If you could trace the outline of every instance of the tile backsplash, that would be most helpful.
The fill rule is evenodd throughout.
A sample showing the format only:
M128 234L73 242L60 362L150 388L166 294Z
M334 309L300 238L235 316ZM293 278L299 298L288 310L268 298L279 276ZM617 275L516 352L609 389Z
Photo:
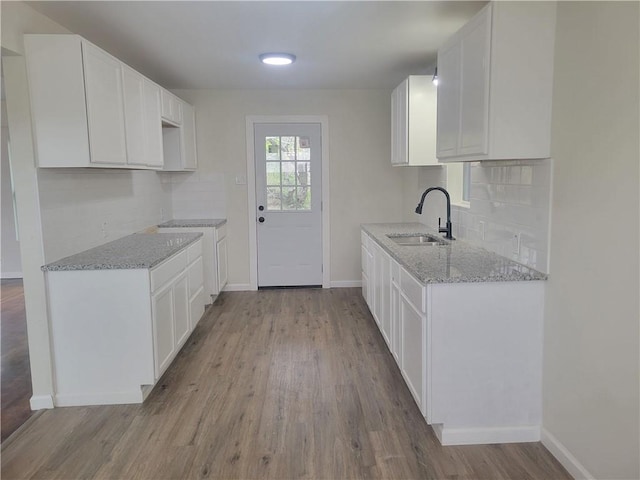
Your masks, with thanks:
M192 172L173 173L137 170L66 168L62 169L38 169L38 180L44 241L45 261L50 262L108 242L175 218L221 218L226 216L223 174Z
M189 219L206 218L226 218L225 179L224 173L208 173L196 171L192 172L161 173L162 183L171 185L171 198L173 218Z
M548 255L552 159L530 160L483 162L472 163L471 171L470 208L452 205L452 219L454 236L544 272L548 272ZM418 221L432 228L437 228L438 216L444 219L446 206L443 195L433 191L426 200L422 216L411 212L404 219ZM446 167L422 167L410 191L414 191L416 205L424 189L433 186L446 186Z

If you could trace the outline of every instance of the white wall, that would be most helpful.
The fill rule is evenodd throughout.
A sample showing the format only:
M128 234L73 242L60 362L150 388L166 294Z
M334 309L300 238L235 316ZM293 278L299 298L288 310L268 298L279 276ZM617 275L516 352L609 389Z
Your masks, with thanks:
M247 201L247 185L236 185L236 176L246 176L246 115L329 115L330 194L331 212L331 281L360 281L360 253L359 224L369 222L397 222L402 216L402 172L390 166L390 90L258 90L250 91L176 90L177 94L194 105L197 113L197 142L199 157L199 173L207 175L211 173L224 175L229 243L229 284L249 285L249 239Z
M552 160L531 160L480 162L471 164L470 208L452 206L452 220L454 237L487 249L543 272L548 272L548 243ZM414 209L425 189L432 186L446 187L446 167L413 167L405 177L404 200L404 220L409 221L418 221L436 230L440 216L444 225L446 214L445 196L438 192L431 192L425 202L422 216L415 214ZM515 235L520 235L520 248L515 250L513 239ZM484 227L484 239L481 233Z
M2 278L22 278L22 265L20 255L20 245L18 240L17 227L15 222L13 193L12 192L11 171L8 146L9 138L9 131L7 126L6 107L4 100L1 100L1 113L2 117L0 125L1 129L0 148L0 157L1 169L0 173L1 187L1 212L0 216L1 220L1 224L0 231L1 235L0 248L1 252L0 261Z
M576 457L571 472L582 477L587 472L600 479L640 479L639 384L639 174L640 152L639 4L635 2L560 2L558 6L553 111L552 149L554 168L551 238L551 275L546 284L543 425L548 436L545 442L550 448L565 447L564 453Z

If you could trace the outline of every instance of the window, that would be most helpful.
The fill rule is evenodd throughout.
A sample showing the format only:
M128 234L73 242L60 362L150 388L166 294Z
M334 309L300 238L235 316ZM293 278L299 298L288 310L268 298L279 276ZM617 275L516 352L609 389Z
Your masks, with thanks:
M266 137L265 151L266 155L267 205L267 211L279 211L288 210L307 211L311 210L311 191L310 152L309 137L291 136Z
M459 163L452 163L447 165L447 189L450 195L452 204L469 208L470 204L471 167L470 162L463 162Z

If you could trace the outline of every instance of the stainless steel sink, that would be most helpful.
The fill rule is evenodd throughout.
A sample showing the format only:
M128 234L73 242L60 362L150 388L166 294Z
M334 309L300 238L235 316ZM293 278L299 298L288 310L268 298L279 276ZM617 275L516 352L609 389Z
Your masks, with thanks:
M432 235L426 234L391 234L386 236L399 245L406 246L425 246L446 245L447 242L439 238Z

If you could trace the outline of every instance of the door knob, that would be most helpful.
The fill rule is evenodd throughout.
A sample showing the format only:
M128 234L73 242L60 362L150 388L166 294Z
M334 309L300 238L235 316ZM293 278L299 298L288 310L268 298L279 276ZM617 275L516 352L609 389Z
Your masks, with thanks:
M258 220L261 224L262 223L265 221L265 218L263 217L259 217Z

